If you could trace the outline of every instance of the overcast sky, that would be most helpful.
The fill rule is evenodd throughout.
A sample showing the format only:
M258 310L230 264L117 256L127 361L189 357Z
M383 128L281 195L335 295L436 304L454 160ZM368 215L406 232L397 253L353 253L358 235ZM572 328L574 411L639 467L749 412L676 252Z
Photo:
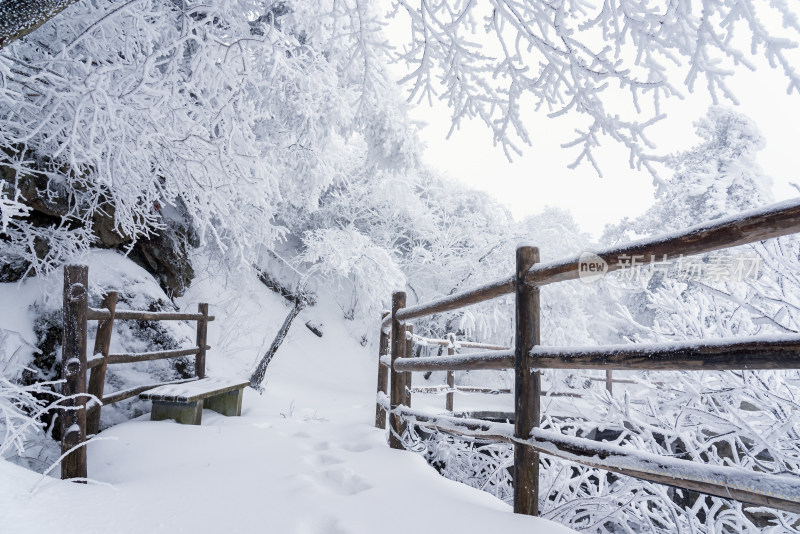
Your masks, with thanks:
M559 146L570 139L574 116L558 121L534 115L528 125L533 142L533 147L526 147L525 154L509 164L501 148L492 146L491 132L480 123L465 124L449 140L445 139L450 127L449 111L444 104L431 106L420 104L413 113L414 118L428 124L420 133L428 147L426 153L428 163L449 177L477 189L486 191L508 206L517 219L541 211L546 205L568 209L583 230L597 237L605 224L617 222L621 217L638 215L652 205L654 189L648 172L629 169L627 152L611 140L606 140L598 158L604 175L601 179L588 164L572 171L566 167L576 157L576 152ZM759 153L757 160L766 173L773 177L776 201L797 196L798 192L788 182L800 182L800 95L786 96L786 81L779 72L769 68L763 60L755 73L741 71L730 85L740 99L740 106L730 105L756 122L767 140L767 147ZM652 140L658 144L658 153L665 154L687 149L701 141L694 133L692 122L705 113L712 100L701 88L682 101L675 100L663 106L669 117L650 130ZM665 168L662 176L668 178L671 172Z

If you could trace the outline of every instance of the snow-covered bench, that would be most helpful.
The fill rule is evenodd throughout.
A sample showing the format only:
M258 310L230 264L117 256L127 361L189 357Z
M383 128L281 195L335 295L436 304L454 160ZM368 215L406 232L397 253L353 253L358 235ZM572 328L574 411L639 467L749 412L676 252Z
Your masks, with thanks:
M203 408L212 410L226 416L241 416L243 390L250 382L237 379L215 378L205 378L196 381L165 385L150 390L139 395L140 399L152 401L151 421L174 420L182 424L200 425Z

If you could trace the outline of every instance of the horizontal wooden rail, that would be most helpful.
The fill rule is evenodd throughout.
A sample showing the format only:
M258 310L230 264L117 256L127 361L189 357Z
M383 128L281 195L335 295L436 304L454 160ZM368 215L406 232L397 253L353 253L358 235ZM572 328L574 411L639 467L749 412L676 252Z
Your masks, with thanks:
M673 259L682 256L691 256L787 235L800 232L800 200L793 199L761 209L750 211L693 226L678 233L670 233L635 241L622 246L606 249L596 253L608 265L608 272L631 266L631 258L635 258L639 265ZM534 266L525 277L526 283L538 286L575 279L579 277L578 269L581 258L577 256L569 259Z
M192 378L167 382L144 385L116 392L104 397L102 400L102 405L107 405L122 401L154 388L166 385L177 384L196 381L197 377Z
M402 321L454 310L464 306L478 303L511 293L513 291L514 281L513 277L508 277L465 292L447 296L427 303L407 307L398 311L397 318ZM382 326L389 326L391 318L384 319Z
M514 350L505 351L491 351L467 354L414 358L398 358L395 362L395 370L404 372L417 371L463 370L508 369L514 367Z
M670 344L634 344L609 346L565 348L537 347L530 353L535 359L534 369L610 369L634 371L651 370L722 370L795 369L800 368L800 336L782 336L767 338L750 338L746 341L731 342L730 340L674 343ZM417 358L398 358L395 363L395 370L404 372L500 369L513 368L513 350ZM623 383L634 383L630 381L611 379Z
M800 514L800 478L757 472L739 468L704 464L652 454L582 438L566 436L556 432L534 428L529 440L519 440L513 437L513 424L428 414L402 406L393 411L405 420L429 428L434 428L446 433L482 440L513 443L522 443L541 453L588 466L614 472L644 480L752 504Z
M615 378L610 379L599 377L586 377L590 381L594 381L607 383L609 382L613 383L634 384L642 384L644 381L640 381L628 379L613 379ZM649 384L652 382L646 382ZM659 382L658 384L664 384Z
M107 364L120 364L127 363L148 361L194 355L200 352L200 347L193 347L193 348L137 353L109 354L108 360ZM206 350L211 349L207 345Z
M86 367L87 369L91 369L95 367L99 366L103 363L104 359L103 355L99 353L87 358Z
M474 393L497 394L507 394L512 392L512 390L508 388L497 388L473 386L457 386L451 387L443 385L441 386L429 386L415 387L411 388L412 393L431 394L446 394L452 392Z
M456 348L468 348L488 350L511 350L511 347L491 344L467 341L457 341L452 342L446 339L433 339L415 335L413 338L415 343L423 345L430 345L449 346L452 344Z
M406 421L429 428L433 428L451 434L495 442L511 442L508 432L508 427L511 427L511 432L513 436L513 426L506 423L498 423L477 419L472 419L429 414L400 405L391 412L393 412Z
M564 348L537 347L530 353L535 362L534 367L540 369L577 369L654 370L722 370L793 369L800 368L800 336L783 336L767 338L750 338L746 341L732 342L728 339L719 341L687 342L664 344L636 344L594 347Z
M116 310L114 316L114 320L138 320L142 321L175 320L184 320L193 321L202 320L213 321L215 316L206 316L202 314L194 313L166 312L155 312L131 310ZM87 313L87 319L92 320L105 320L110 318L111 315L108 309L99 309L89 307Z

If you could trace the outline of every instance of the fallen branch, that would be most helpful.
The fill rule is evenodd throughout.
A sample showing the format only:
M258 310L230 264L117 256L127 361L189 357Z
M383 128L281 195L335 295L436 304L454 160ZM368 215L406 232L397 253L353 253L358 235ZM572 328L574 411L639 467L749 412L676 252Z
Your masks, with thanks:
M306 305L307 302L302 295L295 299L293 308L288 315L269 348L259 362L257 367L251 376L250 381L250 386L261 393L264 389L261 385L264 380L267 367L288 333L290 326L295 318Z

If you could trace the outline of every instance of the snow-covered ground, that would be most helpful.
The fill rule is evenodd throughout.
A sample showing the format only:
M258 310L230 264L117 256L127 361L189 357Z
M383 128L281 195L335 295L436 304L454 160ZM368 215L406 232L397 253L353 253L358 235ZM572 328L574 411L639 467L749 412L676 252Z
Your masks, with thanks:
M0 533L126 533L235 532L258 531L302 534L444 532L565 533L573 531L542 519L514 515L508 505L487 494L441 477L416 454L388 449L384 432L373 427L377 356L354 340L337 307L322 303L301 313L268 370L265 394L246 390L242 417L228 418L206 410L200 427L148 421L149 415L110 428L88 447L89 477L97 483L80 485L42 476L6 461L0 461ZM211 324L208 368L211 376L248 376L258 356L279 327L287 310L285 302L255 281L243 277L211 275L206 268L181 303L185 309L194 309L197 301L208 301L217 320ZM307 320L326 323L324 338L318 338L302 325Z

